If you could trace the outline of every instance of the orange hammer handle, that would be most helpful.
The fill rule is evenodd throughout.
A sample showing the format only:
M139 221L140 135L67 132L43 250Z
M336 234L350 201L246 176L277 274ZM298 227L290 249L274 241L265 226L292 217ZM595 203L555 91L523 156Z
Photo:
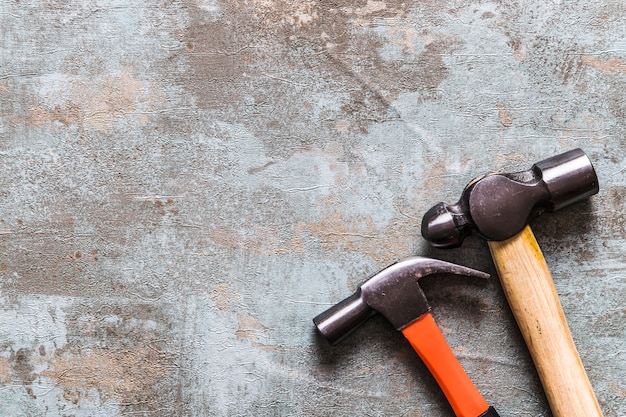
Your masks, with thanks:
M602 413L572 338L551 274L531 229L527 226L518 235L501 242L490 241L489 246L505 294L532 357L552 411L554 417L601 417Z
M457 417L497 416L494 410L490 407L469 378L454 355L430 313L427 313L403 329L403 334L426 365L443 391Z

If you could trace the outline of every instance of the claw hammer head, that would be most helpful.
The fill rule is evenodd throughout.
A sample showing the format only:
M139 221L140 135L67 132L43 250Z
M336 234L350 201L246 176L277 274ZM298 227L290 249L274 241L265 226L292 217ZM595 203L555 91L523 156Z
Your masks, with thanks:
M319 333L325 337L330 343L335 344L339 342L373 315L378 312L385 316L397 330L401 330L429 311L430 307L418 281L422 277L435 274L453 274L473 277L488 278L489 274L469 268L439 260L422 257L410 257L389 266L371 277L358 287L355 293L314 318L313 320Z
M501 241L513 237L525 227L529 220L545 211L554 211L595 194L599 191L597 176L591 162L582 150L575 149L539 162L533 165L529 170L515 173L492 173L475 179L466 186L459 201L453 205L440 203L431 208L424 216L421 229L423 237L435 247L456 247L461 245L465 237L474 234L489 240Z

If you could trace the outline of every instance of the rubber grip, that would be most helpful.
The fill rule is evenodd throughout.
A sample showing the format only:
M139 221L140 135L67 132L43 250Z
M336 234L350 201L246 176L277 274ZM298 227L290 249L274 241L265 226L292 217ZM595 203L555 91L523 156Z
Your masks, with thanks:
M457 417L468 417L494 416L498 414L488 414L490 407L474 385L454 355L430 313L427 313L403 329L401 331L430 371L444 393L454 412Z

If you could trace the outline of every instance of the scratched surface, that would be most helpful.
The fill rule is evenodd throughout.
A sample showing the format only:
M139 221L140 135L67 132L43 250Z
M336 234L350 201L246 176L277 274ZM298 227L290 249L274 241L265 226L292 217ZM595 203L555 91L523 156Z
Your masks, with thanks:
M574 338L606 417L626 416L626 124L626 14L624 1L384 1L172 0L31 1L5 0L0 5L0 416L318 416L371 415L452 416L452 412L431 376L406 342L381 319L374 319L340 345L332 348L315 336L311 318L352 292L357 283L394 260L414 254L438 257L495 273L485 243L471 239L461 250L430 250L419 234L420 216L438 201L455 202L468 180L487 171L527 169L532 162L581 146L596 164L602 191L588 202L536 220L534 228L552 271ZM497 281L445 278L423 281L439 327L483 395L505 416L551 416L545 396Z

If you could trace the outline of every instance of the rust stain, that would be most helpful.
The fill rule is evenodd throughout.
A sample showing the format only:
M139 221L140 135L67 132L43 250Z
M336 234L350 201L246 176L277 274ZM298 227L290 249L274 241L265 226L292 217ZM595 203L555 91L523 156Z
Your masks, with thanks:
M214 228L209 235L213 242L221 247L229 249L240 249L260 255L275 255L288 253L289 249L284 246L281 242L276 231L272 227L261 225L255 225L249 230L243 230L221 226Z
M437 95L437 88L449 75L449 70L444 61L445 54L451 51L451 50L457 42L455 38L444 38L425 44L425 51L419 55L420 60L417 66L420 72L421 70L420 81L421 85L419 89L427 98L435 98Z
M275 161L270 161L259 167L249 168L247 171L248 174L253 175L261 172L268 168L276 163Z
M352 131L350 123L350 121L345 119L340 119L335 123L335 127L338 132L346 133L350 133Z
M172 63L186 66L185 76L179 80L180 85L193 94L199 107L225 110L221 116L226 120L245 124L248 129L259 134L273 159L287 158L311 136L332 138L346 133L367 132L372 123L398 117L392 103L402 91L421 92L421 100L430 100L438 97L438 85L450 75L444 57L460 43L459 39L436 34L427 39L425 48L419 55L415 54L414 40L421 36L410 23L411 6L401 1L369 1L327 4L308 0L289 2L274 0L219 1L220 19L192 2L188 2L192 19L187 28L176 33L177 39L186 47L174 52L170 58ZM335 94L339 85L349 93L337 96L339 106L335 109L324 109L322 116L309 110L311 94ZM411 56L411 64L386 55L387 44L398 44ZM281 131L284 138L268 137L267 131ZM320 62L319 68L310 66L311 62ZM293 50L304 51L303 54L293 54ZM239 27L247 27L244 33ZM328 123L320 123L320 117ZM308 126L304 134L302 126Z
M527 57L527 55L526 48L522 45L521 44L519 48L514 50L513 56L515 60L515 61L520 62L526 61Z
M500 122L503 126L507 128L511 126L516 117L509 113L506 108L504 104L500 103L499 102L496 106L498 110L498 115Z
M457 355L468 354L469 351L470 353L470 349L465 346L459 345L461 346L456 346L452 348L452 351Z
M417 37L417 33L413 26L408 23L406 23L399 27L395 27L389 30L388 33L392 38L391 43L399 45L404 47L408 51L412 54L415 54L415 40Z
M590 66L599 71L605 74L614 73L619 73L626 74L626 60L617 58L611 58L604 60L591 55L582 55L581 59L583 64Z
M626 397L626 389L620 387L610 381L607 381L607 384L610 390L615 393L621 396L622 397Z
M81 295L100 293L105 290L102 286L92 285L86 281L85 277L90 275L92 270L88 262L95 262L94 257L86 258L79 249L67 254L66 248L58 248L50 243L49 239L43 238L30 245L34 248L44 248L48 251L38 259L38 263L33 263L31 255L18 250L9 264L4 265L0 268L7 278L0 286L7 290L8 295L13 297L19 294L58 294L62 295L83 294Z
M604 131L606 127L604 118L598 117L594 114L590 112L583 112L570 122L565 123L562 131L557 143L561 149L570 149L580 146L580 138L584 131L585 139L589 144L602 145L605 141Z
M221 224L213 227L208 234L214 244L222 248L241 250L260 255L269 256L287 254L296 252L301 253L304 249L297 238L302 231L302 224L293 224L287 220L295 216L290 212L281 212L285 199L285 191L289 194L290 190L272 193L272 191L265 192L262 190L251 196L251 200L262 199L264 203L254 208L254 213L247 214L243 225L239 220L243 215L231 216L235 221L225 221ZM330 143L322 148L315 146L307 146L300 149L295 155L309 157L318 161L314 170L322 172L324 185L334 184L343 188L353 173L349 165L344 161L346 154L342 144ZM254 168L248 172L255 173L269 164L265 164L262 168ZM288 164L287 168L279 168L279 170L289 169L295 161Z
M240 313L241 308L231 307L231 302L236 303L240 301L239 295L230 288L227 284L223 283L216 286L210 297L216 303L219 310L235 313L238 323L238 327L235 333L235 337L240 340L250 342L251 346L259 350L277 352L284 352L286 349L280 346L266 344L261 342L258 337L259 333L264 333L269 331L270 329L262 324L258 318L248 314Z
M46 359L52 370L41 371L40 375L54 380L64 388L66 399L76 402L81 398L88 395L89 389L97 389L101 396L102 401L113 400L124 402L148 402L154 400L158 394L155 385L166 376L171 373L174 368L173 358L169 355L149 347L141 347L137 349L119 349L115 350L97 349L76 355L69 354L59 355Z
M238 232L227 227L219 226L212 230L209 236L213 241L215 243L221 247L229 249L234 249L241 248L245 247L245 242L242 241L242 238Z
M527 58L527 51L525 46L520 40L516 39L510 39L507 43L513 50L513 56L514 60L518 62L524 62Z
M0 383L8 384L11 383L10 368L9 362L6 358L2 357L0 357Z
M438 195L445 185L445 177L446 171L445 164L440 162L445 159L444 155L426 155L422 158L424 159L425 169L424 171L428 173L427 177L423 178L423 189L429 194Z
M143 113L137 120L142 124L147 122L149 113L165 102L165 94L162 88L156 83L137 78L132 69L127 68L119 75L109 75L98 78L89 78L77 76L70 76L66 82L58 81L57 88L61 90L58 97L42 97L43 103L31 106L28 122L33 125L39 127L50 122L59 122L65 126L76 125L82 128L89 128L97 130L111 130L117 120L125 118L138 112Z
M252 5L256 17L265 20L264 24L269 25L279 23L299 27L309 24L319 17L317 12L316 1L312 0L303 0L292 2L287 2L280 0L253 0Z
M527 157L521 154L517 154L497 152L494 167L494 169L499 168L505 168L514 165L519 167L520 165L523 166L528 163ZM503 149L500 141L498 145L498 149Z
M229 287L227 283L223 283L216 286L210 296L210 299L215 302L219 310L224 311L228 310L231 302L238 302L240 299L239 295Z
M32 354L30 350L23 348L14 353L12 352L10 360L15 374L23 384L27 392L32 398L36 398L31 387L32 383L35 379L36 375L34 372L34 368L31 362L31 356Z
M254 348L268 352L286 352L285 348L279 345L270 345L259 341L258 334L267 332L271 329L263 325L258 318L252 316L247 314L237 314L238 328L235 334L237 339L249 341Z
M261 223L257 220L264 214L258 212L246 222L250 227L242 227L240 223L220 225L213 228L209 233L212 242L221 248L244 250L258 255L271 256L306 252L308 243L320 244L324 250L338 252L348 251L362 253L379 261L387 261L401 253L406 253L411 250L415 237L415 219L401 217L396 221L386 225L380 225L369 215L355 215L353 210L335 196L319 198L314 205L320 209L320 217L311 221L302 221L286 225L280 221L274 223L277 210L268 211L268 221ZM314 147L304 147L297 154L316 157L330 174L334 184L341 187L362 168L358 163L349 165L342 161L347 155L342 145L330 144L322 148ZM444 172L433 172L429 186L433 188L440 188ZM284 197L281 193L275 196L278 205ZM435 169L443 170L441 163L432 163ZM284 213L282 218L292 215ZM226 309L226 304L221 305Z
M383 10L387 8L386 2L382 1L376 1L368 0L364 7L355 7L345 6L340 9L347 14L353 14L357 16L365 16Z
M237 316L238 320L238 330L236 331L236 335L238 339L247 340L254 342L258 342L256 332L260 331L264 332L268 330L268 328L262 325L258 318L245 314L241 314Z
M341 205L334 196L321 200L325 214L321 220L314 222L301 222L296 225L292 242L292 251L304 250L304 239L314 238L324 250L337 253L354 252L368 256L378 262L387 262L403 253L409 253L412 247L414 236L415 226L409 219L403 219L384 226L380 226L368 215L355 215L348 208L340 209Z
M31 106L30 111L30 115L28 121L31 124L37 127L41 127L45 123L57 121L66 126L76 124L81 118L81 111L77 105L69 104L62 107L57 105L53 109L42 105Z

